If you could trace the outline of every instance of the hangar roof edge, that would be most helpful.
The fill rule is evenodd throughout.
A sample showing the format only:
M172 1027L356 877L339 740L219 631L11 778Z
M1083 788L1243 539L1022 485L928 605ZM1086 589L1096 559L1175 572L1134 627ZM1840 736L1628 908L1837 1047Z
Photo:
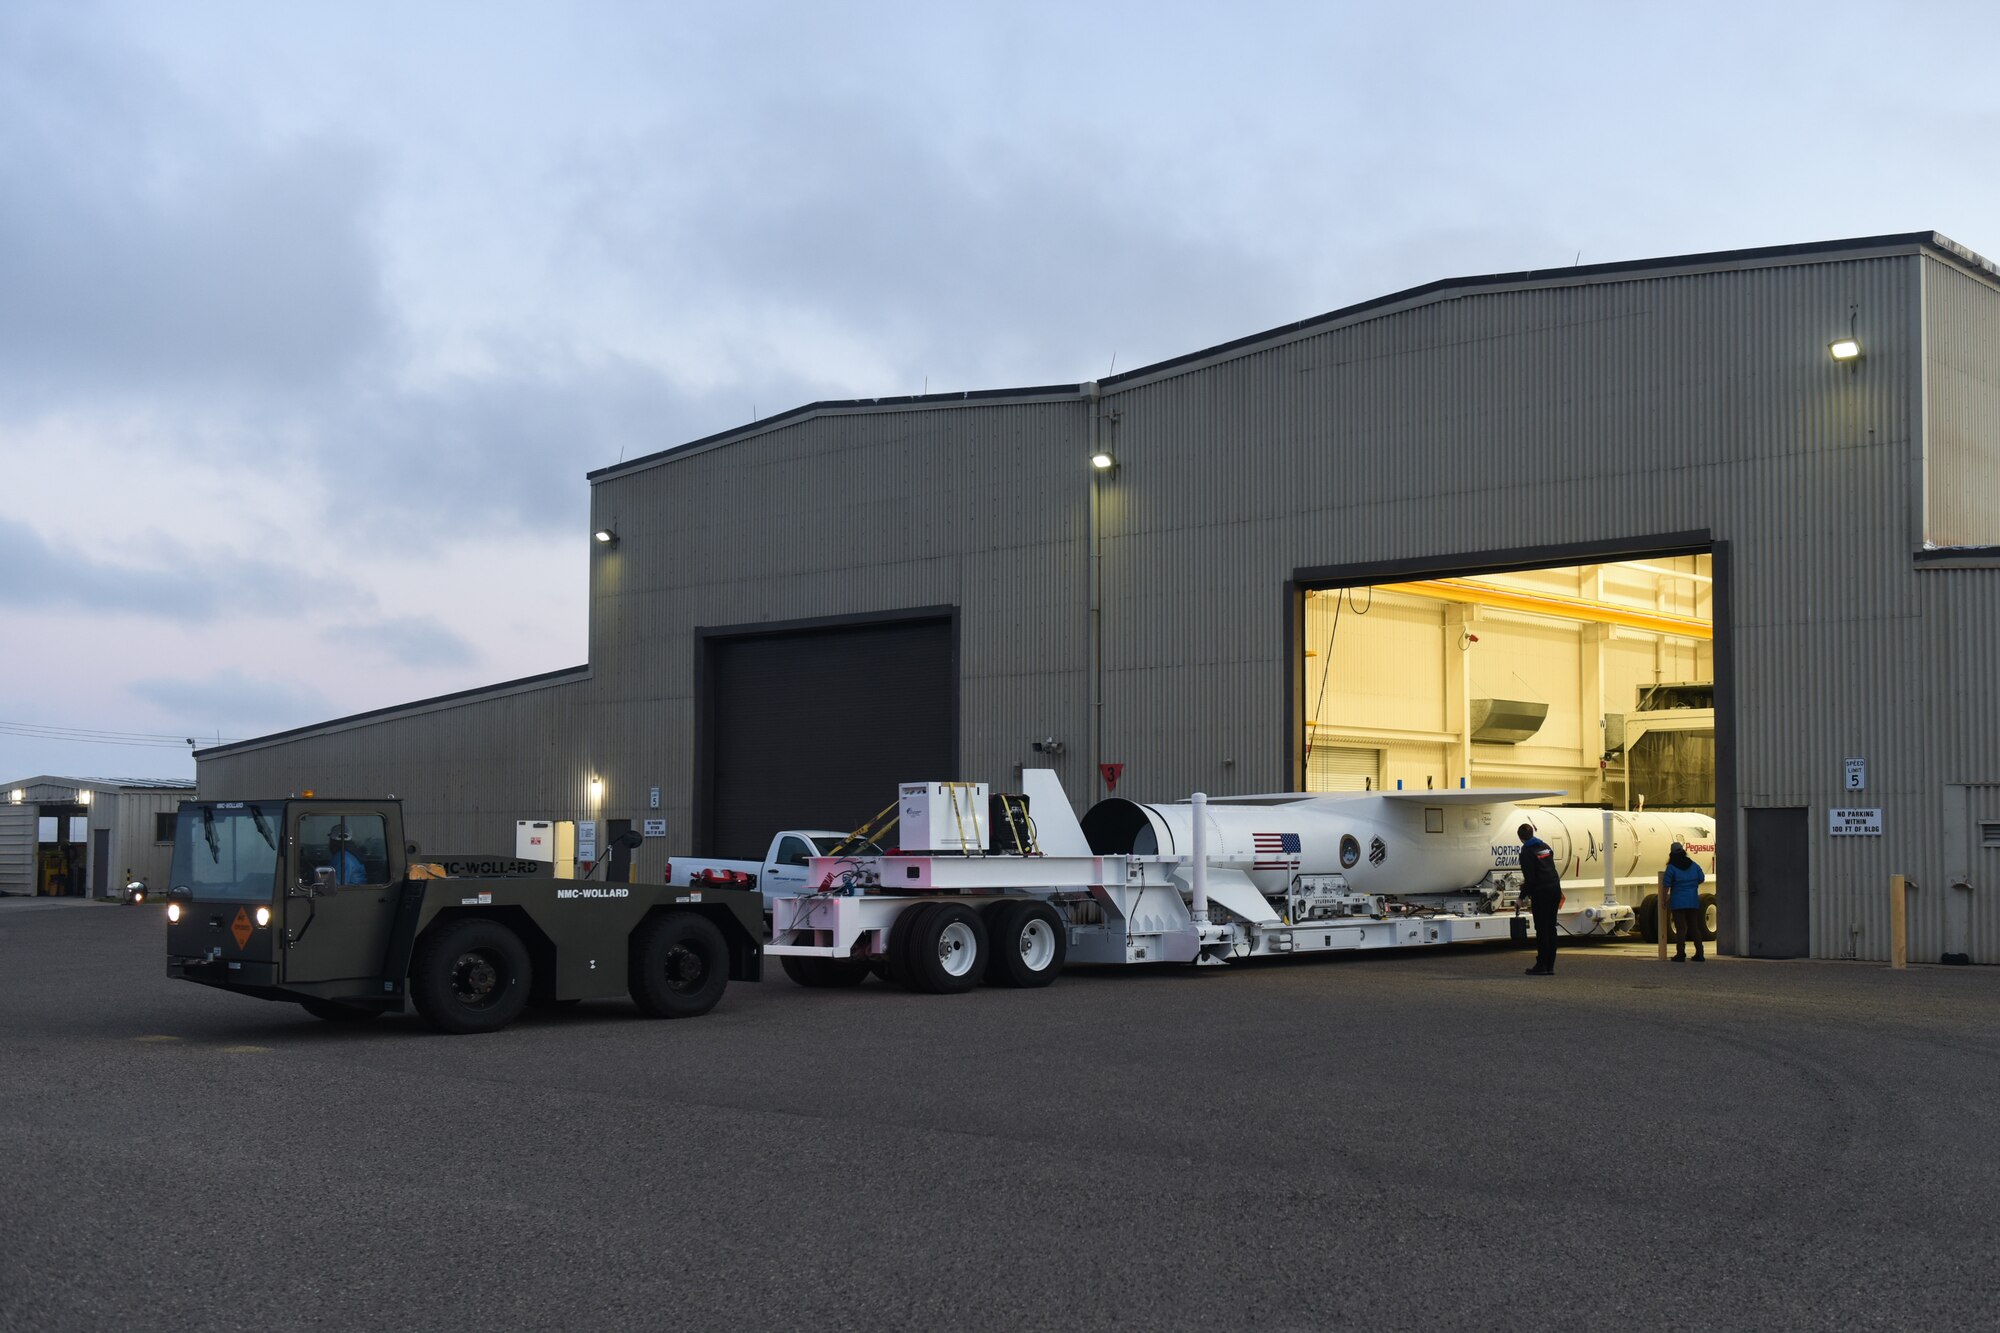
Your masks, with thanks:
M483 696L496 696L565 683L587 677L590 673L589 664L576 666L378 708L226 744L197 750L193 754L197 760L220 757L282 741L337 730L402 714L443 706L465 704Z
M2000 266L1934 230L1862 237L1440 279L1216 344L1097 381L1099 391L1129 386L1192 365L1300 335L1309 330L1376 311L1429 298L1488 289L1567 285L1581 280L1690 269L1819 262L1831 257L1927 250L1971 272L2000 282ZM1092 385L1074 384L851 400L822 400L587 473L591 484L755 436L780 425L823 413L961 406L1005 400L1056 399L1083 396Z

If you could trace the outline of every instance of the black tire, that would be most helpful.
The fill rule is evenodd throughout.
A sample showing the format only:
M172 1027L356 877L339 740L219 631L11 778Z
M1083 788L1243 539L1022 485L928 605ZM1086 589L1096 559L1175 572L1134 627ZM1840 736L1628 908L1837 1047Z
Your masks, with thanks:
M707 1013L723 996L729 977L729 953L721 930L709 920L692 912L671 912L650 917L635 931L631 941L628 989L636 1005L647 1015L658 1018L687 1018Z
M985 971L987 984L1016 988L1040 988L1052 983L1065 962L1067 933L1058 914L1044 902L1016 901L1001 904L986 915L989 950Z
M324 1021L342 1024L358 1024L379 1018L381 1011L315 998L305 998L298 1002L309 1015Z
M533 968L527 948L514 931L497 921L465 917L432 928L418 943L410 968L410 997L420 1015L437 1030L459 1035L496 1031L517 1019L529 1000Z
M907 963L908 944L912 931L920 919L940 904L925 902L905 908L890 925L883 960L887 980L902 986L915 988Z
M989 945L985 926L978 913L961 903L940 903L927 906L922 916L914 923L907 938L905 967L913 989L936 994L960 993L971 990L981 981Z
M1701 938L1705 941L1713 941L1717 939L1718 914L1715 894L1702 892L1699 896L1699 905L1702 911L1702 925Z
M1638 907L1638 932L1641 939L1648 944L1657 944L1659 940L1658 894L1649 894L1643 898Z
M778 960L786 975L799 986L811 988L850 988L862 984L870 974L870 967L866 960L784 955Z

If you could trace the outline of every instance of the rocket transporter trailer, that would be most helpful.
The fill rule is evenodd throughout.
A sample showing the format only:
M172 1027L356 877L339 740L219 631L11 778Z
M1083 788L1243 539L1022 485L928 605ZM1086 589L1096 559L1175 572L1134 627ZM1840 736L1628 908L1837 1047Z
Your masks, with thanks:
M1560 926L1568 935L1604 937L1633 930L1674 840L1714 874L1714 823L1708 816L1683 812L1633 813L1519 804L1562 794L1544 790L1465 790L1243 796L1161 805L1106 799L1077 821L1052 770L1026 770L1021 795L988 796L984 783L905 783L898 801L902 850L887 855L816 856L806 877L811 892L774 902L770 954L803 986L850 986L875 973L932 993L963 991L982 981L1020 987L1048 985L1065 963L1220 965L1243 958L1524 938L1516 828L1526 821L1553 847L1566 883Z

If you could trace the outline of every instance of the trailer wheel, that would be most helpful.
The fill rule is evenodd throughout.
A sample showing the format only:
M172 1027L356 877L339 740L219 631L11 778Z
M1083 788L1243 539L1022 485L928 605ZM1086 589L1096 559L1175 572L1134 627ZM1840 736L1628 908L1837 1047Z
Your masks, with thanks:
M1638 906L1638 932L1641 939L1647 944L1657 944L1659 940L1658 894L1650 894L1645 896Z
M1702 892L1699 896L1699 904L1702 914L1701 919L1702 923L1701 938L1705 941L1715 941L1718 937L1718 912L1715 894Z
M519 1016L529 997L532 976L530 955L519 937L510 929L496 921L465 917L429 931L418 945L410 970L410 996L421 1017L441 1031L463 1035L499 1030Z
M316 998L304 998L298 1002L305 1012L317 1019L338 1024L360 1024L380 1017L381 1010L359 1007Z
M1066 933L1056 912L1045 903L1014 901L1001 904L986 916L990 947L985 980L992 985L1019 988L1038 988L1051 984L1063 965L1066 952Z
M862 984L870 974L869 964L864 960L784 955L778 959L786 975L798 985L810 988L850 988Z
M660 1018L695 1017L710 1011L720 999L728 982L728 949L720 929L705 918L690 912L674 912L649 918L633 934L630 949L629 991L636 1005L649 1016Z
M913 988L937 994L960 993L976 987L985 970L988 936L979 914L960 903L943 903L929 905L910 931L906 964Z
M882 960L887 980L906 987L916 988L908 958L911 934L919 919L939 904L926 902L906 908L891 922Z

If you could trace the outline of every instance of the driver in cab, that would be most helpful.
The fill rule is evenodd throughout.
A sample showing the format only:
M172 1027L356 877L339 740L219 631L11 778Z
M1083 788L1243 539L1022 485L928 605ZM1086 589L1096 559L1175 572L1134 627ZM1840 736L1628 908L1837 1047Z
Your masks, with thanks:
M335 824L328 832L328 867L333 871L333 882L338 885L357 885L369 882L365 866L361 857L354 851L352 835L344 821Z

